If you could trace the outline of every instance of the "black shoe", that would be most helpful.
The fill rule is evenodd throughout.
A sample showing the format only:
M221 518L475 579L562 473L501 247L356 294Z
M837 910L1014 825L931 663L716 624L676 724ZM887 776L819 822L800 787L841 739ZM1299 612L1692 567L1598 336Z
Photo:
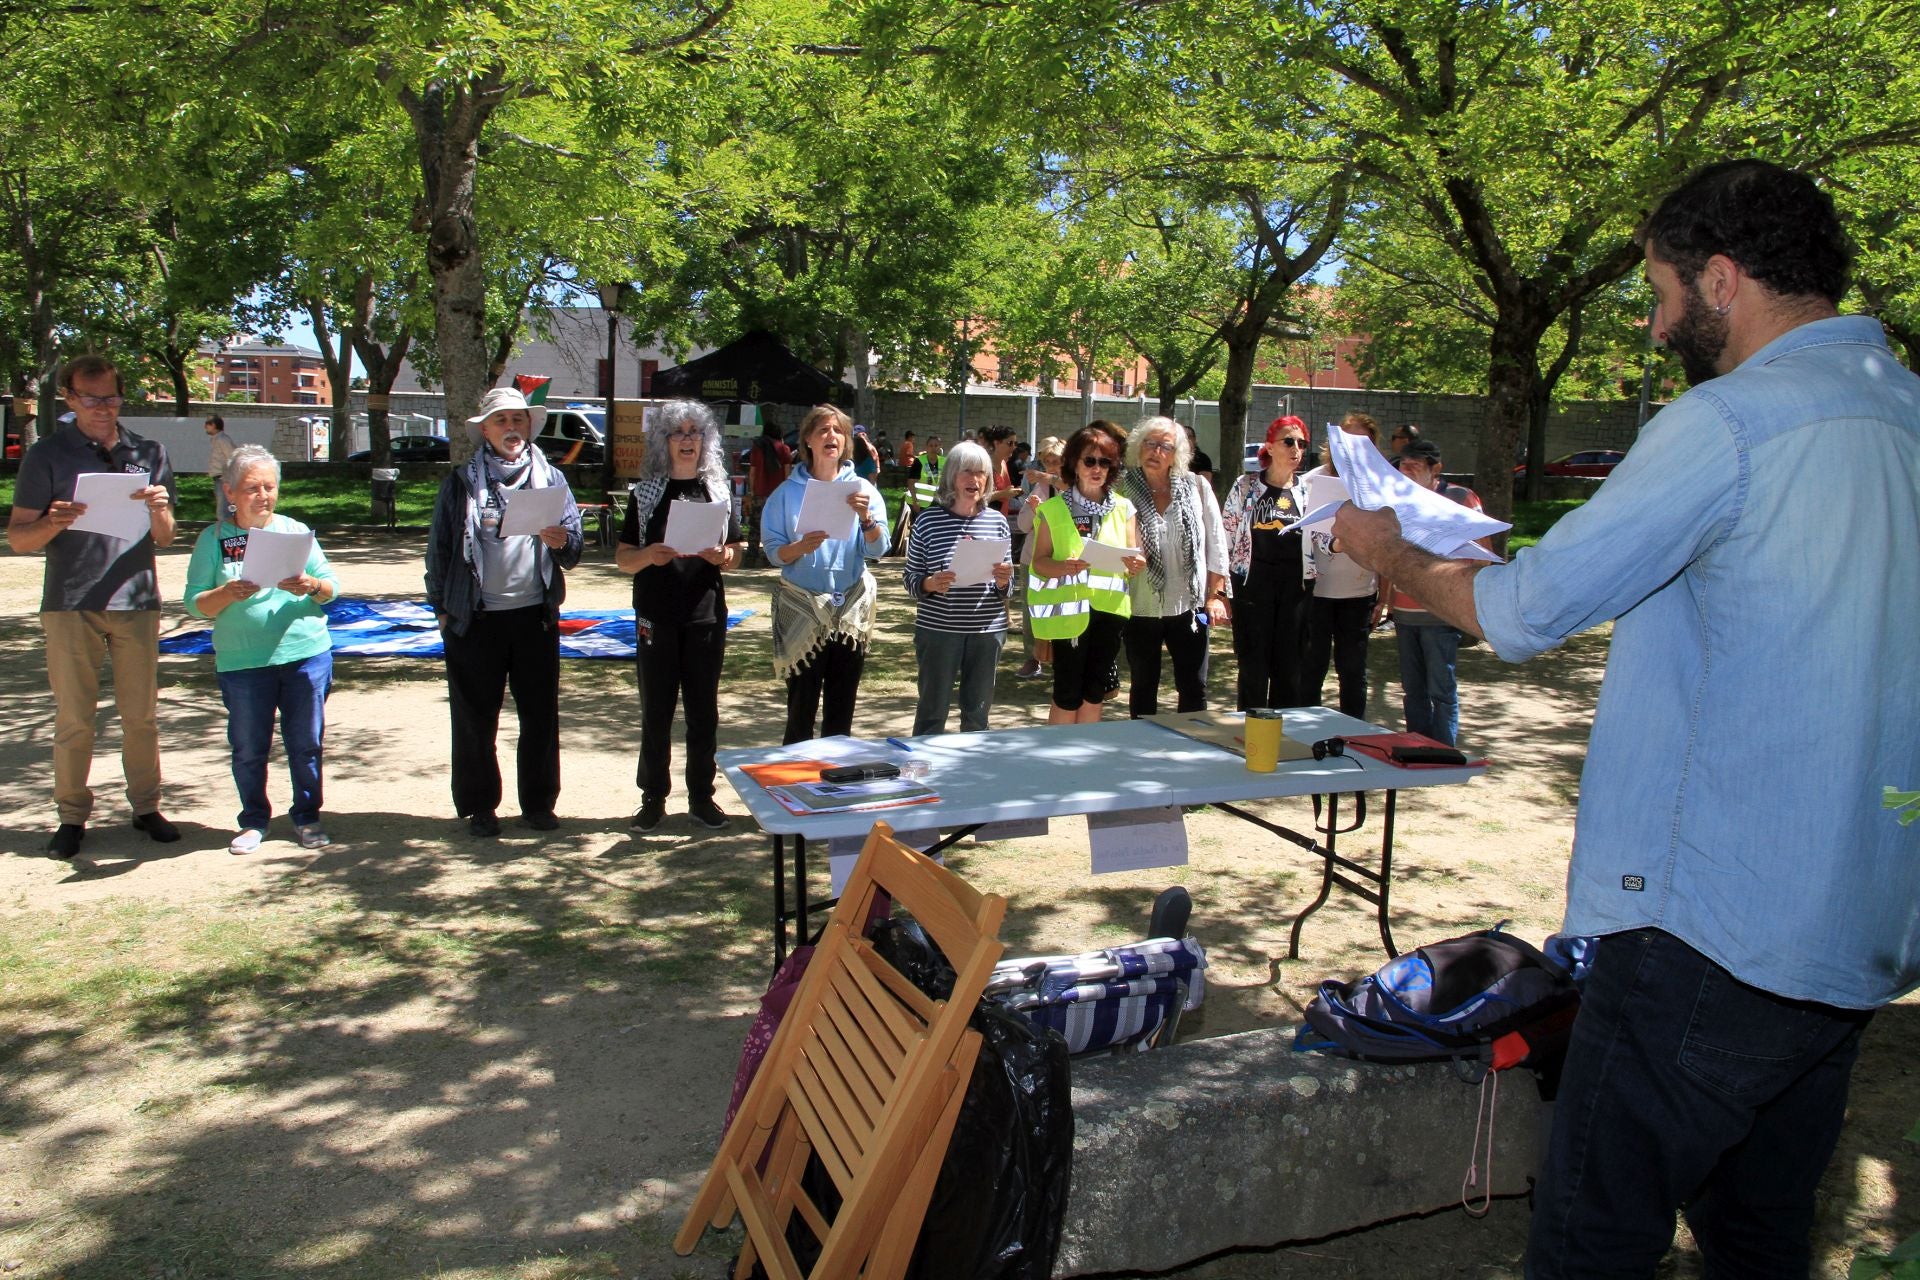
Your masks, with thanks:
M501 834L501 826L494 811L480 811L469 816L468 825L470 834L477 837L495 837Z
M688 807L688 815L701 825L711 829L720 829L726 827L730 821L728 815L718 807L711 797L690 800Z
M133 828L146 832L155 842L168 843L178 841L181 837L181 831L157 810L149 813L135 815L132 821Z
M639 832L648 832L658 828L664 819L664 799L646 798L631 820L629 829Z
M46 846L47 853L56 858L69 861L78 854L85 834L84 824L70 823L61 823L50 838Z
M529 827L538 831L552 831L558 829L560 823L556 815L551 811L522 813L522 821Z

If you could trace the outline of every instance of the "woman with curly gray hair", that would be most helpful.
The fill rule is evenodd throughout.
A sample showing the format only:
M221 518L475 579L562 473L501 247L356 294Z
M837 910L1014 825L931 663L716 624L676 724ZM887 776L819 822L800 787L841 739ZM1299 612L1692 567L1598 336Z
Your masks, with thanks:
M1129 580L1132 611L1122 630L1130 671L1129 709L1133 719L1157 714L1162 650L1171 657L1178 712L1204 711L1207 699L1204 672L1211 626L1226 621L1227 562L1222 518L1211 489L1190 472L1191 444L1180 424L1168 416L1145 417L1128 436L1127 464L1119 489L1134 505L1148 571Z
M630 826L648 832L661 825L670 789L670 735L676 704L683 702L686 721L685 779L690 817L708 828L721 829L729 819L715 802L718 691L726 636L727 611L722 574L737 565L745 548L737 519L731 513L731 491L722 455L719 424L713 412L701 402L680 399L657 407L647 427L641 475L634 484L614 560L618 569L632 574L642 742L636 777L643 801ZM678 502L726 504L726 532L716 544L683 554L665 541L671 508Z

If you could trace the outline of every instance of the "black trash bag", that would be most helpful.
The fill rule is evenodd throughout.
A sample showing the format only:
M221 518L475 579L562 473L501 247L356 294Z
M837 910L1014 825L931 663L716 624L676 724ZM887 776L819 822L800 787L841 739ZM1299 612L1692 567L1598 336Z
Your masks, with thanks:
M948 1000L951 996L956 976L948 960L918 922L903 916L892 916L877 921L869 927L868 936L877 954L910 980L922 993L935 1000Z
M993 1001L983 1001L970 1022L984 1040L908 1273L909 1280L1048 1280L1059 1245L1070 1181L1074 1135L1068 1046L1059 1033L1039 1028Z

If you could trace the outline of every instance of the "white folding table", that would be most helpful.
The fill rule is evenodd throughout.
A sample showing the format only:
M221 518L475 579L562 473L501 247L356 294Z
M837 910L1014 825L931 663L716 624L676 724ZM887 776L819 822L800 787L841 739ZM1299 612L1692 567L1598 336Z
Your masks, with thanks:
M1208 804L1292 843L1323 859L1318 895L1292 921L1288 957L1298 957L1301 927L1337 886L1375 905L1380 937L1389 956L1396 954L1388 918L1395 805L1398 790L1464 783L1485 772L1485 767L1402 768L1353 752L1335 758L1282 761L1272 773L1250 772L1239 754L1147 721L1116 720L1076 726L1032 727L910 739L911 756L926 759L937 802L876 810L794 815L742 770L745 765L819 758L815 744L724 750L717 760L757 824L772 839L775 965L785 958L790 920L806 940L811 911L828 909L832 900L808 904L808 842L865 834L879 818L901 829L943 831L929 852L938 852L989 823ZM1326 708L1286 709L1287 737L1305 743L1386 731ZM1358 830L1366 820L1365 792L1385 791L1379 863L1370 866L1337 853L1337 836ZM1247 801L1313 796L1316 818L1312 833L1300 833L1241 806ZM1339 797L1354 796L1355 820L1343 828L1339 821ZM793 841L791 903L786 884L786 841ZM892 750L876 743L876 755L893 755Z

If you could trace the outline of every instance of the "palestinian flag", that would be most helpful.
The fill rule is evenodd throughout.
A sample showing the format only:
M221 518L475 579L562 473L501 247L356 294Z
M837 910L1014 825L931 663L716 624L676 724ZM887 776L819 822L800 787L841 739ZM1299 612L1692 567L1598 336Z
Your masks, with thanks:
M522 394L530 406L541 405L545 402L552 377L540 375L516 374L513 378L514 385Z

